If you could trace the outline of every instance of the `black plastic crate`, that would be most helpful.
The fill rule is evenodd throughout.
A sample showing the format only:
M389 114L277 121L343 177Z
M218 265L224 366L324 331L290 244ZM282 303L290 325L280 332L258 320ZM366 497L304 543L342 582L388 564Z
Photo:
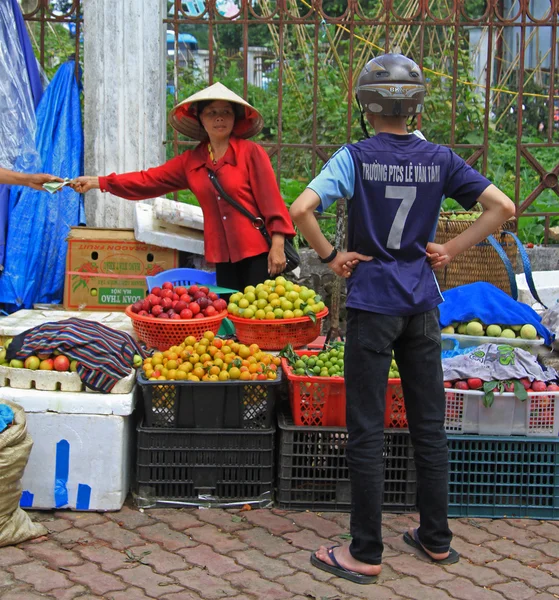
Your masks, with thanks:
M345 454L347 439L347 429L340 427L294 426L291 416L287 414L278 414L280 436L279 445L277 499L279 507L289 509L297 508L316 510L349 511L351 507L351 493L348 469ZM385 430L384 438L385 484L383 507L384 512L399 512L414 511L416 507L416 472L411 441L408 430Z
M267 429L271 427L273 422L276 396L279 392L282 381L281 370L278 369L277 379L264 381L243 381L239 380L219 382L171 381L167 382L146 380L140 370L137 380L143 392L145 414L145 423L147 427L183 428L214 428Z
M250 500L271 501L274 479L274 442L276 431L275 427L265 430L239 430L165 429L144 427L140 425L137 429L137 452L136 483L137 503L145 505L156 505L159 501L168 504L186 502L200 503L241 502Z
M449 436L450 462L449 515L455 517L505 517L547 519L559 519L559 439L492 436L477 436Z

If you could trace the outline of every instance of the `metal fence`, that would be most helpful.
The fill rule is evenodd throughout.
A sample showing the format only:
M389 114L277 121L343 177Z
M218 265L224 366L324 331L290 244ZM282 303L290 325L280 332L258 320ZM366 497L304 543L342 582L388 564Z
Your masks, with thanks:
M352 96L356 78L367 60L378 53L397 50L414 58L423 67L429 83L425 112L418 124L428 139L451 147L508 194L517 204L520 232L524 240L549 243L551 226L559 225L559 41L557 35L559 0L275 0L169 0L166 27L171 36L168 46L168 107L207 83L220 80L260 108L267 124L257 140L269 151L285 196L292 200L339 145L359 139L358 112ZM61 24L74 27L74 53L79 60L81 29L78 0L21 0L26 20L35 26L33 39L42 64L48 68L50 30ZM169 129L167 139L170 156L192 144Z

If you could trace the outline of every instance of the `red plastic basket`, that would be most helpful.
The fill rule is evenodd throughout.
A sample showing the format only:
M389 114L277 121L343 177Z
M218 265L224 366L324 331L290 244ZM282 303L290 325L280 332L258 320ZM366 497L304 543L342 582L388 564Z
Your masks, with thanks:
M301 375L295 375L286 358L282 358L282 369L287 377L289 385L289 395L294 425L299 426L346 426L346 401L345 382L343 377L325 377ZM296 355L319 355L320 351L297 351Z
M317 313L315 323L307 316L287 320L247 319L229 314L228 318L234 323L236 336L240 342L249 345L255 343L262 349L269 350L280 350L290 343L295 348L300 348L315 340L320 335L322 320L328 313L328 308L324 308L321 312Z
M222 322L227 316L227 310L221 312L215 316L197 319L179 320L166 320L150 317L140 316L132 311L129 305L124 312L131 318L134 330L140 341L145 342L148 347L163 351L167 350L170 346L181 344L187 336L193 336L197 338L202 337L203 333L207 331L211 331L217 334Z
M295 375L287 360L282 357L282 369L288 379L289 387L289 395L294 425L299 426L323 426L328 427L337 426L346 427L346 398L345 379L341 377L325 377L301 375ZM384 424L384 428L408 428L401 383L401 379L389 379L387 385ZM317 356L321 351L297 351L296 354L300 356L304 354Z

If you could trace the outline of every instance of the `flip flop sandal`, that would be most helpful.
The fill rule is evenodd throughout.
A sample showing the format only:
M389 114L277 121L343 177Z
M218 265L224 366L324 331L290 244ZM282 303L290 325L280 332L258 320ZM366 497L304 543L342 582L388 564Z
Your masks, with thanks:
M334 553L334 549L340 547L338 544L327 549L328 555L333 564L333 566L319 559L314 552L311 555L311 564L320 569L336 576L358 584L371 584L376 582L379 576L370 576L347 569L341 565L336 558Z
M410 536L408 532L404 532L403 539L405 543L418 550L433 563L445 565L455 564L459 561L460 557L459 553L450 547L449 551L449 555L446 559L437 560L433 558L428 554L418 538L417 529L414 529L414 537Z

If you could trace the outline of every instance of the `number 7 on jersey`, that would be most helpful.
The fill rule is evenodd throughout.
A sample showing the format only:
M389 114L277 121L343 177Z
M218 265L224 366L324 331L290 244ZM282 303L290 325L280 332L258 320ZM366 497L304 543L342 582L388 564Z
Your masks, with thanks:
M385 198L390 199L400 199L402 201L397 211L388 236L387 244L387 248L396 250L400 249L403 231L408 215L415 200L417 195L417 186L386 186Z

